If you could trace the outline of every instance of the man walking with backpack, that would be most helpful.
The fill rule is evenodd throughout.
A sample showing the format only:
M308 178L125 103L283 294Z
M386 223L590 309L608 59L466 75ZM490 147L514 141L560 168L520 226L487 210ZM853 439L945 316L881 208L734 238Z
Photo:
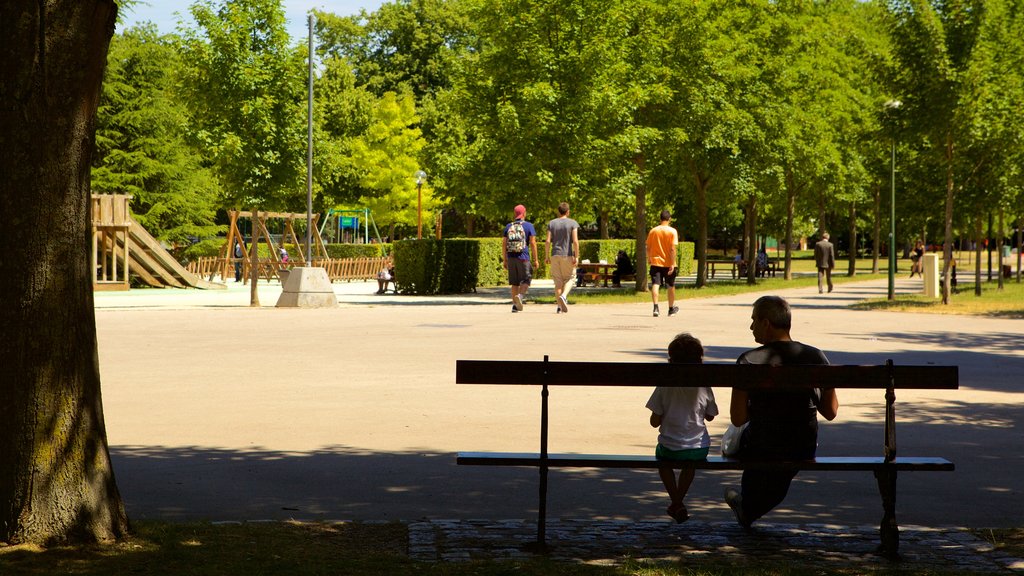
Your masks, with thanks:
M511 312L515 313L523 310L523 300L532 280L532 270L537 264L538 260L535 227L529 222L525 221L526 210L523 205L517 205L514 209L515 219L505 227L503 238L503 266L507 270L513 304Z

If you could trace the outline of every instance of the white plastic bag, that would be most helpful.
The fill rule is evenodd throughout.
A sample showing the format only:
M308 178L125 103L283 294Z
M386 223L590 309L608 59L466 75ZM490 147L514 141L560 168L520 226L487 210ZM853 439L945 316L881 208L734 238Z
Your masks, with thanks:
M721 447L722 455L727 457L734 456L739 452L741 444L742 435L744 431L749 423L745 423L741 426L737 427L730 423L722 438Z

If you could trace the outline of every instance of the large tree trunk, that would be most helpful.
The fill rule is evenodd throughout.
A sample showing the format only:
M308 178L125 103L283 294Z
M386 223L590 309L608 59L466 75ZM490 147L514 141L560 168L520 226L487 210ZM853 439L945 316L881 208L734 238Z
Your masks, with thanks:
M851 201L849 213L849 220L848 224L849 228L848 270L848 276L852 277L856 276L856 270L857 248L858 243L856 219L856 203Z
M1017 223L1017 229L1016 244L1017 248L1016 267L1016 281L1020 284L1022 276L1022 252L1024 252L1024 244L1022 244L1022 234L1024 234L1024 230L1021 229L1024 224L1021 218L1018 218Z
M1003 218L1004 214L1002 207L998 207L998 226L996 234L997 268L997 275L998 279L997 288L1000 291L1004 290L1004 277L1002 272L1003 268L1003 260L1004 226Z
M954 147L952 135L948 135L946 145L946 178L947 190L945 207L944 252L943 278L941 291L943 304L949 304L951 285L950 271L952 259L952 250L953 232L952 228L954 195L953 163Z
M747 268L747 283L750 285L756 284L757 233L757 197L752 195L748 200L747 217L747 232L745 242L745 258L748 263Z
M698 222L695 246L697 262L697 273L695 283L697 288L705 287L707 280L707 258L708 236L707 193L710 181L701 177L695 167L691 166L695 181L696 195L696 209Z
M882 214L881 213L881 188L875 183L873 191L874 208L873 237L872 241L873 243L872 274L879 274L880 249L881 245L880 239Z
M975 251L976 255L975 264L975 287L974 291L976 296L982 296L982 272L981 268L982 256L982 244L983 224L980 216L976 218L975 227Z
M635 291L644 292L648 291L647 282L647 265L646 242L647 233L646 214L646 187L644 182L645 176L645 159L643 155L638 155L634 160L635 165L641 176L641 181L635 192L635 231L636 235L635 256L636 260Z
M793 233L793 229L795 214L795 207L797 194L799 190L795 182L795 178L791 170L787 169L786 176L786 190L787 194L786 213L786 245L784 269L784 280L792 280L792 248L794 244Z
M4 222L6 246L0 264L0 355L5 363L0 390L0 541L18 543L75 540L107 541L126 535L128 523L110 464L101 399L95 321L90 269L91 225L89 185L95 116L108 46L114 29L116 9L113 0L8 0L0 4L0 32L5 43L0 68L0 210Z

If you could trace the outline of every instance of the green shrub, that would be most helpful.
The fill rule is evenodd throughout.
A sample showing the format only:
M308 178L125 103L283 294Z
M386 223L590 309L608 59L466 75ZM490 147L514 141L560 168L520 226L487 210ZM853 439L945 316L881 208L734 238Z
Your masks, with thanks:
M694 260L695 254L695 243L691 242L680 242L678 245L677 254L679 262L678 265L679 269L678 276L684 276L693 274L695 270L695 264Z
M220 250L223 246L225 241L223 238L211 238L193 244L187 248L182 253L183 257L190 261L203 257L216 257L220 255Z
M476 287L476 269L468 264L479 256L479 243L467 240L449 240L421 239L419 240L405 240L394 243L394 256L397 289L402 293L423 294L441 294L470 292Z
M325 247L330 258L335 259L343 259L368 257L372 258L385 256L391 253L391 244L363 244L340 243L336 244L326 244Z

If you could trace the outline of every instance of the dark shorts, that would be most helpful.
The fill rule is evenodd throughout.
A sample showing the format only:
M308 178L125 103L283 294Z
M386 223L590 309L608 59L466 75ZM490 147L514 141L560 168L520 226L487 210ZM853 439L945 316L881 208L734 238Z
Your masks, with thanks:
M508 277L509 285L514 286L524 285L529 286L532 280L532 273L530 261L512 257L507 258L508 272Z
M668 267L650 266L650 274L652 285L664 287L673 287L675 283L676 275L678 268L674 268L670 275Z

